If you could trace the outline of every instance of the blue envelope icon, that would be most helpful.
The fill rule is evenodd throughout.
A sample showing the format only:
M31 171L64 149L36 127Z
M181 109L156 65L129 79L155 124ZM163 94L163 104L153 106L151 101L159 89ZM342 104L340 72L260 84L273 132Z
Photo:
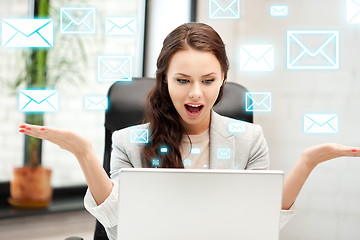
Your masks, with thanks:
M109 17L105 18L105 34L110 35L135 35L137 31L137 22L135 17Z
M246 95L246 111L256 112L265 111L271 111L271 93L269 92L247 92Z
M151 166L155 168L161 167L160 166L160 160L158 159L153 159L151 162Z
M304 133L310 134L313 133L317 134L326 133L337 133L338 131L338 118L337 114L305 114L304 117Z
M339 31L287 31L287 69L339 69Z
M230 19L239 18L240 16L240 0L209 0L209 17L211 18L226 19Z
M95 33L95 8L61 8L60 13L60 27L61 33L68 34L82 34Z
M19 110L23 112L56 112L58 109L59 100L58 93L56 90L23 90L19 92Z
M217 158L220 159L230 159L230 148L221 148L217 149Z
M132 81L132 66L131 57L129 56L102 56L98 57L98 80L101 81Z
M85 97L85 109L88 110L107 110L108 106L108 100L106 96L87 96L89 97Z
M271 16L287 16L288 14L288 6L279 5L275 5L270 7L270 12Z
M2 22L2 47L18 47L41 48L48 48L53 46L54 31L53 28L53 19L4 19Z
M274 67L274 49L272 45L242 45L240 48L240 70L243 71L273 71Z
M148 129L132 129L130 132L130 142L133 143L137 143L144 144L148 143L149 132Z
M245 132L245 123L243 122L230 122L228 128L230 133L241 133Z

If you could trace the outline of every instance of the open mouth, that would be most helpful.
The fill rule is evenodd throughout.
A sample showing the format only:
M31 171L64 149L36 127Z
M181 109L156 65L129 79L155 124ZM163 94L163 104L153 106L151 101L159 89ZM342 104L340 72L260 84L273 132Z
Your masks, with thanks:
M188 113L188 115L192 117L197 116L200 114L204 106L205 105L199 104L185 104L185 108L187 113Z

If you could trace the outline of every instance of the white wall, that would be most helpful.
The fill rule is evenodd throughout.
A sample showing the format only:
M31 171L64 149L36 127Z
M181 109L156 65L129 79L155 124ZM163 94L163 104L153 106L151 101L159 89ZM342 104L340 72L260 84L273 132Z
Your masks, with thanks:
M270 149L271 169L277 169L284 170L286 174L295 163L303 149L311 145L328 142L335 142L348 145L359 146L360 120L359 108L360 98L360 25L351 25L346 23L346 0L328 1L324 0L278 1L261 0L253 1L241 0L241 15L239 19L233 20L209 19L208 12L209 0L198 0L198 21L207 23L214 27L222 37L227 47L227 51L231 65L228 80L237 82L245 86L252 91L271 91L273 103L271 113L255 113L255 123L262 125ZM360 213L357 209L360 201L360 159L341 158L320 165L315 169L306 183L296 203L299 210L294 218L281 232L281 239L292 240L298 240L302 239L333 240L338 239L347 240L360 238ZM286 30L340 30L340 70L288 70L286 66ZM275 67L273 72L248 72L240 71L239 54L241 44L261 43L274 45L275 53ZM339 133L332 135L307 135L303 133L303 115L310 112L324 112L337 113L339 117ZM284 18L274 18L269 15L269 7L274 4L285 4L289 6L289 16Z

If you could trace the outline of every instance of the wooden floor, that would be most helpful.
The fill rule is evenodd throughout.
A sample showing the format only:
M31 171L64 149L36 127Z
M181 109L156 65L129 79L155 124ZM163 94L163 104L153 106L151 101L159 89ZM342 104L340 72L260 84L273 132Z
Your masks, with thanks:
M0 221L0 239L19 240L63 240L68 237L75 236L81 237L85 240L92 240L95 227L95 218L83 209L82 211L77 211L65 213L54 214L39 216L19 218L9 219Z

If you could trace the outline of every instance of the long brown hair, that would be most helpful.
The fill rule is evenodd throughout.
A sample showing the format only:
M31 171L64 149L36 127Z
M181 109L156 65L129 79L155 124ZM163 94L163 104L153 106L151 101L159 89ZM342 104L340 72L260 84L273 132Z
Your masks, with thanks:
M229 66L224 43L216 31L211 27L202 23L186 23L176 28L165 38L161 51L157 60L156 84L147 96L146 111L144 122L149 122L149 132L151 133L148 144L143 149L144 160L143 164L146 168L152 166L152 161L156 158L161 164L157 167L168 168L184 168L179 147L180 147L182 136L184 130L180 123L180 117L173 104L168 91L168 87L166 83L166 76L171 57L178 51L192 48L197 50L210 52L214 54L220 63L224 81L220 89L218 97L215 102L214 106L222 99L224 84L226 79ZM164 154L159 151L161 147L167 147L167 153Z

